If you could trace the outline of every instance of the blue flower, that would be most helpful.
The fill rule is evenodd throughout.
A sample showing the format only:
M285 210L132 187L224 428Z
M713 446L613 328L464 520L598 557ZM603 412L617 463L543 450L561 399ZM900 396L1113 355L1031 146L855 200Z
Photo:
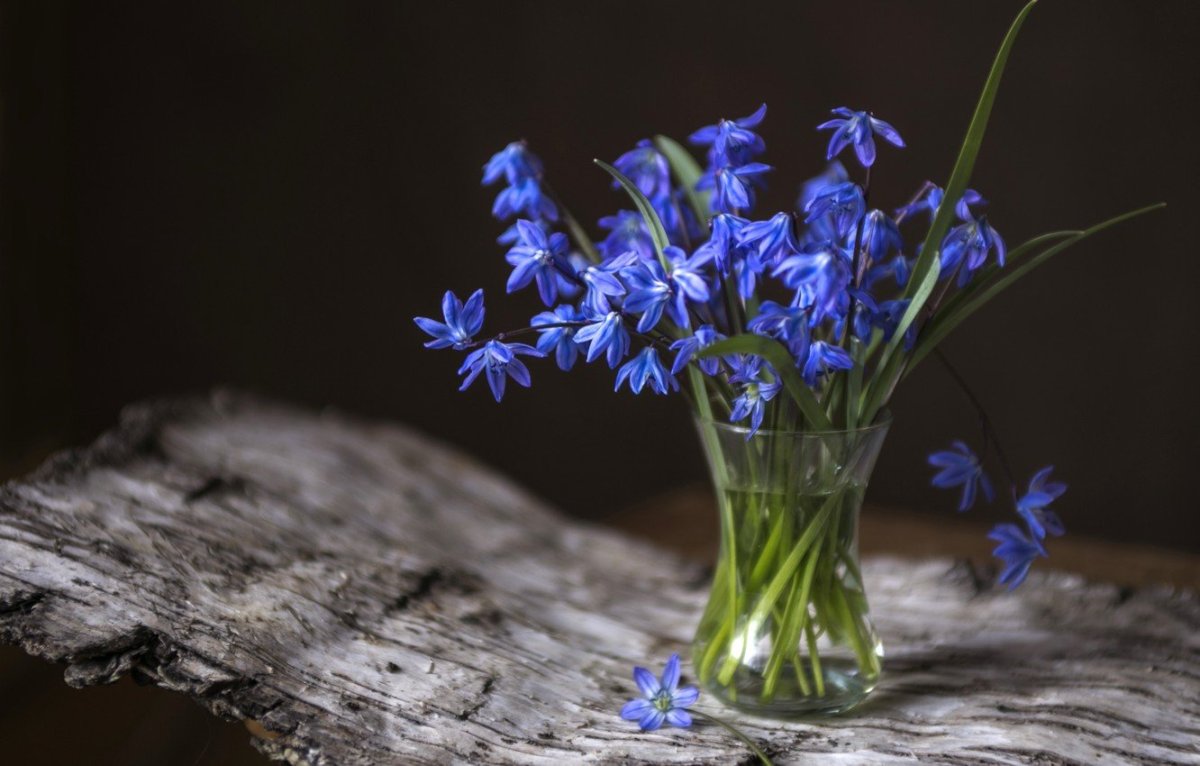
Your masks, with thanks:
M816 386L818 378L836 371L843 371L852 369L854 365L852 357L841 347L821 341L815 341L811 345L802 366L802 377L809 386Z
M612 310L606 314L589 316L591 322L577 330L574 336L574 341L579 344L588 344L586 359L589 363L605 353L610 368L614 368L628 353L630 345L630 336L622 321L620 313Z
M651 260L656 258L654 243L641 215L635 212L623 210L598 220L599 227L606 229L610 232L603 241L598 244L597 248L602 257L607 260L621 256L630 251L636 252L642 259Z
M892 250L899 251L903 249L903 241L897 224L889 217L880 210L872 210L867 215L863 226L861 247L863 251L867 253L870 263L880 263Z
M928 460L929 464L939 468L932 481L933 486L945 489L961 486L963 489L958 511L965 511L972 507L975 501L977 489L981 489L990 503L994 498L994 491L990 480L984 472L979 459L967 445L959 439L952 443L954 449L935 452L929 455Z
M460 375L465 373L466 377L459 390L464 391L471 385L481 372L485 372L488 383L497 402L501 401L505 388L506 379L510 377L523 387L529 387L531 382L528 369L519 359L517 355L544 356L542 352L528 345L519 343L506 343L496 340L490 340L481 348L470 353L458 371Z
M1047 466L1037 472L1031 480L1027 491L1016 503L1016 509L1026 523L1032 535L1039 540L1044 539L1047 533L1053 536L1062 536L1065 532L1065 528L1056 512L1049 509L1049 505L1067 490L1066 483L1049 480L1054 466Z
M413 319L420 329L435 339L424 344L426 348L442 348L453 347L459 351L469 346L474 335L480 331L484 317L483 292L480 288L470 296L465 305L450 290L445 293L442 303L444 323L425 317L417 317Z
M698 328L694 334L674 341L669 348L677 353L671 369L671 374L679 374L699 351L710 346L726 337L714 329L712 325L705 324ZM712 376L718 374L720 361L714 357L709 357L698 360L698 367L706 374Z
M750 417L750 427L746 436L747 441L759 430L764 419L766 404L778 394L782 387L779 382L767 382L756 380L751 380L743 385L741 394L733 402L730 418L730 422L737 422Z
M638 721L641 731L657 730L665 722L678 727L690 727L692 719L685 709L697 701L700 691L694 686L679 687L680 661L678 654L671 654L660 680L643 667L634 667L633 677L642 696L625 704L619 713L624 720Z
M827 151L827 159L833 159L848 145L853 145L859 161L864 167L870 167L874 163L876 156L874 136L877 135L897 147L903 148L905 144L899 134L890 124L875 118L865 111L853 111L843 106L832 110L832 114L839 115L840 119L833 119L818 126L817 130L834 129Z
M755 196L754 184L759 183L758 176L771 170L771 166L756 161L740 166L714 167L707 172L698 180L696 188L700 190L716 190L710 201L710 207L713 212L735 212L752 208L754 204Z
M931 222L936 215L937 211L941 204L944 194L943 189L930 181L926 181L913 200L906 205L896 209L896 215L902 219L914 216L924 211L928 211Z
M846 182L827 187L814 196L805 208L806 216L805 223L810 224L828 216L839 238L844 239L854 230L865 211L865 203L861 188L853 182Z
M849 181L850 177L844 166L840 161L834 160L828 164L825 170L820 174L807 180L802 184L800 194L797 201L797 210L804 211L807 206L812 199L830 186L834 186Z
M503 149L492 156L484 168L482 185L491 185L503 176L511 186L524 178L540 178L542 174L542 164L539 158L530 151L524 141L517 141L509 144Z
M709 239L697 248L693 257L697 264L714 263L718 271L723 275L727 275L734 260L739 246L740 233L749 222L745 219L728 213L719 213L710 220L711 233Z
M604 314L611 310L611 300L625 295L625 287L616 276L617 272L638 262L639 258L636 253L630 252L597 266L589 266L579 273L579 278L584 284L586 289L583 304L592 314Z
M747 329L754 333L778 339L784 342L794 358L798 361L804 359L808 351L811 310L795 306L785 306L774 301L767 300L762 303L758 314L748 322Z
M628 379L630 388L634 394L640 393L645 385L649 383L651 390L659 394L667 394L668 388L677 389L678 385L674 378L666 372L659 359L657 351L653 346L647 346L632 359L621 367L617 375L614 391L619 390L623 382Z
M652 198L670 194L670 170L666 158L656 150L649 139L640 140L635 148L622 154L613 164L617 169L636 185L645 197ZM613 189L620 189L619 182L613 181Z
M755 250L761 262L766 265L777 264L783 259L798 252L799 247L794 235L794 221L790 214L780 211L767 220L750 222L740 229L737 236L739 245L745 248Z
M554 202L543 192L539 180L532 176L519 179L499 193L494 202L492 210L494 217L503 220L523 212L533 219L541 218L551 221L558 221L558 211Z
M571 370L577 358L578 348L573 338L578 327L550 327L541 331L535 347L544 355L554 352L557 365L564 371ZM557 307L552 311L541 312L532 318L531 325L537 327L583 321L584 315L568 303Z
M869 289L882 280L889 278L894 279L898 287L902 288L906 286L912 267L912 263L902 255L898 255L886 262L875 264L868 269L862 283L863 288Z
M663 226L670 242L677 245L689 242L700 237L703 233L690 207L686 202L681 192L674 192L660 195L650 198L651 205Z
M711 146L715 156L716 164L738 164L763 151L765 147L764 140L750 129L758 126L764 118L767 110L766 104L762 104L753 114L734 120L722 119L715 124L701 128L689 136L689 141L699 146Z
M771 275L782 278L784 285L797 290L806 298L801 304L813 308L812 322L818 322L836 311L839 298L849 284L851 279L849 254L842 248L830 241L811 242L803 246L798 254L785 259L776 266Z
M1045 549L1039 540L1031 538L1014 523L997 524L987 536L999 544L992 553L1003 561L1004 567L999 578L999 582L1008 586L1010 590L1015 589L1024 581L1033 562L1039 556L1043 557L1047 556Z
M680 248L670 246L664 250L664 255L672 263L672 271L668 274L658 261L642 261L621 272L629 289L624 301L624 307L627 312L643 314L637 326L639 332L647 332L658 324L664 311L677 326L685 329L690 327L690 319L687 309L687 301L706 302L710 296L708 284Z
M1006 247L1004 241L984 216L977 219L971 219L951 230L942 244L941 257L941 271L948 275L962 263L962 269L959 273L958 285L964 285L977 270L984 265L989 252L995 250L997 263L1001 266L1005 264Z
M927 180L914 201L896 210L896 215L902 219L918 214L923 211L928 211L931 221L935 217L944 197L944 192L939 186ZM986 204L986 200L974 189L967 189L955 205L955 212L961 220L969 220L972 216L970 209L973 206Z
M532 222L522 219L517 221L518 241L507 253L506 260L515 267L507 282L507 291L511 293L526 286L532 281L536 280L540 297L547 306L553 305L557 299L558 291L557 269L564 264L568 245L566 236L559 232L548 236L543 228Z

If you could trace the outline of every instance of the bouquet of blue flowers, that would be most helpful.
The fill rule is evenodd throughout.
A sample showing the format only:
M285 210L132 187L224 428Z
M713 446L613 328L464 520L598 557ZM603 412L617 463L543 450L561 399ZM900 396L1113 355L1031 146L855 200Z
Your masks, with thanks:
M632 205L598 221L603 237L593 237L548 186L542 163L525 142L510 143L484 165L483 184L503 183L491 212L511 225L499 237L512 271L505 288L511 293L533 287L546 308L525 327L480 339L485 311L481 289L463 301L447 291L440 320L418 317L415 323L433 338L426 346L468 352L459 370L464 390L482 375L499 402L509 379L529 387L530 373L523 358L551 357L561 370L601 360L615 371L615 387L664 394L681 391L693 409L721 502L722 549L712 594L698 632L692 660L701 681L731 704L772 712L846 709L868 693L878 678L881 647L869 619L855 548L856 513L888 421L886 406L897 385L968 317L1023 275L1091 235L1152 208L1127 213L1086 229L1050 232L1010 248L992 223L985 198L968 185L1008 55L1029 6L1016 18L993 64L953 170L944 186L925 181L905 203L889 211L873 205L871 179L881 148L906 146L896 127L868 112L841 107L816 129L830 132L824 171L801 184L795 210L755 214L756 194L774 168L763 163L766 104L740 119L723 119L689 136L700 157L664 135L641 141L611 164L595 160ZM1024 525L1000 524L992 533L1004 566L1000 581L1015 587L1063 524L1048 507L1066 489L1043 469L1012 502ZM931 455L937 486L962 488L961 510L995 494L978 455L958 441L952 449ZM984 447L993 446L1014 484L985 416Z

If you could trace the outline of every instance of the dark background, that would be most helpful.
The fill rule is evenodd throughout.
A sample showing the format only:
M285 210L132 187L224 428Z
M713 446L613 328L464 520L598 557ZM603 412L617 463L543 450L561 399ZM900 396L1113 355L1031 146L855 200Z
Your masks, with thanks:
M767 101L767 161L778 167L758 208L761 217L792 202L798 182L821 169L825 138L813 129L835 105L869 108L898 127L910 148L881 150L872 199L891 209L927 178L945 182L993 54L1020 2L537 3L6 2L2 8L0 299L0 434L10 473L52 449L93 438L130 401L229 384L304 403L404 421L477 454L568 512L595 518L705 475L683 401L611 393L612 372L599 365L564 376L549 363L534 364L535 385L495 405L483 386L457 393L458 353L424 351L412 315L436 315L441 291L487 289L489 330L516 327L540 309L534 292L503 296L506 271L479 169L493 151L522 136L540 153L555 187L587 223L625 204L590 160L614 158L641 137L661 132L679 137L722 116L741 116ZM1198 323L1193 296L1200 265L1195 240L1200 2L1046 0L1033 12L1015 49L972 185L993 200L991 219L1012 245L1045 230L1079 227L1161 199L1170 207L1074 248L991 304L946 345L989 408L1022 475L1053 461L1072 488L1060 505L1072 532L1200 549L1194 487L1200 452L1194 390ZM972 410L932 362L912 377L894 400L895 425L871 490L876 502L949 515L954 500L928 488L927 451L976 432Z

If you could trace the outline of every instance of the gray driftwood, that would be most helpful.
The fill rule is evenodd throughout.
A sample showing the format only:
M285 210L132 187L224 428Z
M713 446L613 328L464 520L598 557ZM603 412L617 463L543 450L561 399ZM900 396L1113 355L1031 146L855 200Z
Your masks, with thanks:
M191 696L222 717L253 720L262 752L297 764L486 763L730 763L747 760L745 748L715 726L641 734L614 713L633 692L630 665L661 662L686 646L706 592L705 573L658 549L559 516L490 470L408 429L219 395L209 400L135 407L93 447L57 457L27 480L7 485L0 497L0 637L65 666L66 682L78 686L109 682L127 673ZM1200 606L1195 595L1163 589L1123 590L1062 575L1037 575L1015 596L993 591L950 562L868 561L865 574L887 651L886 681L868 706L840 720L788 724L733 717L781 763L860 764L904 763L1037 764L1200 763ZM700 708L720 712L704 697Z

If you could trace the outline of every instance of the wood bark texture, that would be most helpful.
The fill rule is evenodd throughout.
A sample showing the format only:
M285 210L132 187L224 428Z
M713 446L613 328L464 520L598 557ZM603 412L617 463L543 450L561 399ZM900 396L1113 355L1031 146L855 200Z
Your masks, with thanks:
M707 592L706 570L637 540L565 519L487 468L411 430L219 392L208 399L134 406L92 447L64 454L0 492L0 638L65 666L66 681L75 687L110 682L125 674L189 695L221 717L251 721L257 748L292 764L492 763L754 763L744 746L715 725L641 733L615 713L636 692L629 674L634 663L660 667L672 650L684 654ZM961 563L874 558L864 565L874 616L887 648L884 684L861 709L835 720L787 723L737 716L703 695L697 708L733 719L780 764L1117 764L1140 763L1200 764L1200 603L1194 593L1163 587L1123 589L1060 574L1036 574L1014 595L992 589Z

